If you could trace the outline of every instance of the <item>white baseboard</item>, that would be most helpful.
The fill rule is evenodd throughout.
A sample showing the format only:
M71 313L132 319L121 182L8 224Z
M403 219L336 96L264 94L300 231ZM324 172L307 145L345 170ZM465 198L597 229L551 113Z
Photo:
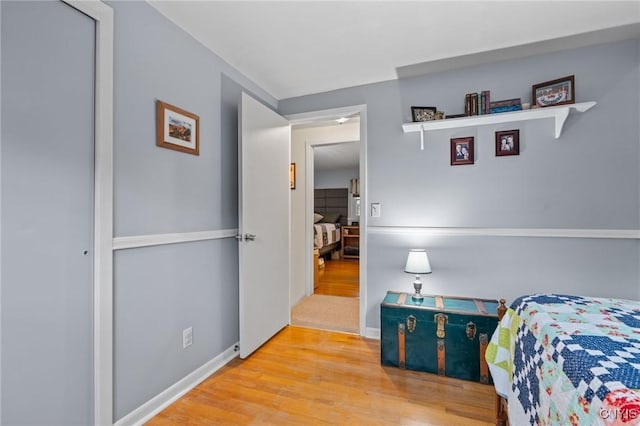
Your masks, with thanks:
M380 328L373 328L367 327L365 332L365 336L364 337L372 339L380 340L381 336L381 332Z
M192 389L222 367L233 359L238 356L239 352L235 350L238 344L236 343L219 355L191 373L170 387L119 420L113 425L118 426L142 425Z

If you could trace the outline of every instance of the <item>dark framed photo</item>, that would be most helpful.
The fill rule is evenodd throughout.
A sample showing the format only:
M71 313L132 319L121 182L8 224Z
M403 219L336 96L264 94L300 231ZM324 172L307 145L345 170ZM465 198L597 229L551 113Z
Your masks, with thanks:
M495 142L496 156L500 156L519 155L519 129L514 130L498 131L495 132Z
M156 142L157 146L195 155L199 155L199 116L172 105L158 100L156 103L156 109L157 117Z
M432 107L412 106L411 108L413 121L416 122L430 121L436 118L437 107Z
M452 138L450 144L451 142L451 165L461 165L474 164L474 137L465 137L461 138Z
M575 78L573 75L554 80L532 85L532 107L544 107L571 104L575 103Z
M289 177L290 179L290 189L293 190L296 188L296 163L290 163Z

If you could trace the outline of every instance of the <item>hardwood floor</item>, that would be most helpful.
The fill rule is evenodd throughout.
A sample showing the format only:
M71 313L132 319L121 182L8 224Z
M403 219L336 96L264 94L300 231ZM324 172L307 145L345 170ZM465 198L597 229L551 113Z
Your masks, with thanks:
M393 425L409 424L432 425L494 425L494 394L493 386L447 378L434 375L381 366L379 341L362 338L358 336L289 326L283 330L246 360L235 359L146 424L151 426L174 425L310 425L316 424L349 425Z
M342 259L340 260L325 260L325 267L319 270L319 286L313 291L316 294L350 297L359 297L359 259Z

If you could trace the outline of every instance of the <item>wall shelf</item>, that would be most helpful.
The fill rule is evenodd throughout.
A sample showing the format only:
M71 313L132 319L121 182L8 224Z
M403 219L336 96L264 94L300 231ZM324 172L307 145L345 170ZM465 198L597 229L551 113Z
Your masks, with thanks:
M555 138L558 139L561 135L564 124L571 111L585 112L595 106L597 102L584 102L553 107L538 108L526 110L465 117L421 122L404 123L402 126L404 133L413 132L420 132L421 149L424 149L424 134L429 131L487 125L521 121L525 121L548 118L555 118Z

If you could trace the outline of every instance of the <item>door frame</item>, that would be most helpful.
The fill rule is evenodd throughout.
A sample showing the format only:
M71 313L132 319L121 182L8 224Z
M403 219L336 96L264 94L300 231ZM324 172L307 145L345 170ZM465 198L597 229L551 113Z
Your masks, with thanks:
M93 346L94 350L94 424L99 425L113 424L113 243L113 66L114 21L112 8L99 0L61 0L65 3L93 19L96 24L95 42L94 147L94 272L93 282L94 302Z
M367 225L368 221L367 198L367 108L366 104L350 106L288 115L284 116L289 120L291 125L323 121L356 114L360 114L360 141L359 168L361 213L359 222L360 228L359 279L359 335L366 336L367 264ZM307 296L313 293L313 221L312 217L313 185L313 147L322 144L305 141L305 216L304 221L305 225L305 290Z

